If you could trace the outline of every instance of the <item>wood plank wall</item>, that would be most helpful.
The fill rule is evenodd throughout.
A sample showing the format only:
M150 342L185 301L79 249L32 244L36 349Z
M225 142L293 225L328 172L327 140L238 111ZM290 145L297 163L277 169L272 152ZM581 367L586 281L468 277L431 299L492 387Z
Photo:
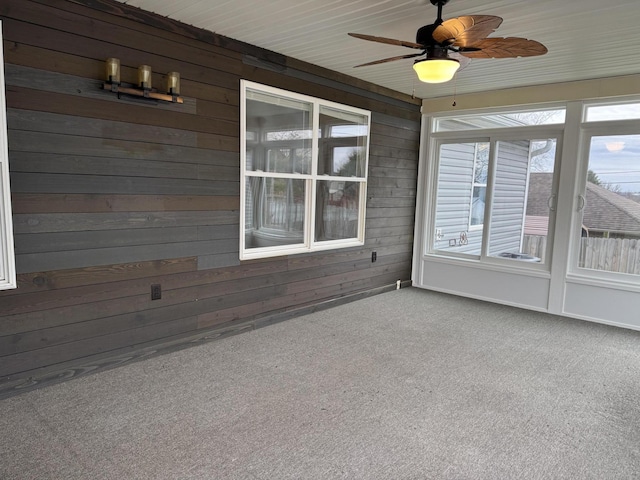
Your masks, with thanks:
M255 318L286 312L410 279L419 135L419 101L406 96L108 0L3 0L0 11L3 27L11 177L19 289L0 292L0 383L66 368L76 363L118 354ZM242 78L371 110L372 126L365 247L246 262L238 261L239 211L239 82ZM138 64L152 65L154 85L162 85L163 72L180 71L185 105L159 104L117 97L100 89L106 57L121 58L123 81L134 81ZM150 300L150 285L162 284L162 300ZM377 251L377 263L371 263L371 251Z

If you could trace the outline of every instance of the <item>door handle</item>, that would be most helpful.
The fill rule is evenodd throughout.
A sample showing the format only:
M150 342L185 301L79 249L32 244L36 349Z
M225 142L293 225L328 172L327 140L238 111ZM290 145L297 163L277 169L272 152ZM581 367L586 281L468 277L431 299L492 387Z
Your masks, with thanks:
M586 202L585 198L582 194L578 195L578 207L577 211L581 211L584 209Z

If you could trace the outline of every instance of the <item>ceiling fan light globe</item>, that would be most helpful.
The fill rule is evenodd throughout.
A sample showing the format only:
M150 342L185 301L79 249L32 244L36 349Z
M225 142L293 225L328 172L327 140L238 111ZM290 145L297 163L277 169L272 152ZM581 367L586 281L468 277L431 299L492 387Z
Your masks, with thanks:
M434 58L432 59L420 60L415 62L413 67L418 76L419 80L426 83L443 83L451 80L460 66L460 64L457 60L449 58Z

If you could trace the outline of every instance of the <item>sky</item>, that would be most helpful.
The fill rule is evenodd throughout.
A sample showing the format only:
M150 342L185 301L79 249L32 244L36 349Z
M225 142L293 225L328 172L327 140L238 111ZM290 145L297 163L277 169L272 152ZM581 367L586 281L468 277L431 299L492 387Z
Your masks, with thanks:
M597 174L602 183L616 186L622 192L640 192L640 134L634 135L592 136L589 155L589 168ZM640 119L640 102L620 105L610 106L588 106L586 121L596 121Z
M589 157L589 169L595 172L602 183L607 184L618 185L621 192L640 192L640 135L627 135L623 136L592 136Z

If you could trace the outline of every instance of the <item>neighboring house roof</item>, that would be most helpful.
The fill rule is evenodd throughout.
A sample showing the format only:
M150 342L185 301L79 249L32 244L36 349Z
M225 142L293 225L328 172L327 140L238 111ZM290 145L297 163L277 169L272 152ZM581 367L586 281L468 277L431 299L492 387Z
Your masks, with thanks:
M640 204L601 186L588 182L586 190L586 204L584 209L583 224L589 231L625 233L640 234ZM553 173L530 173L529 194L527 206L527 216L543 217L548 215L549 209L548 204L553 177Z
M583 222L589 230L598 231L606 231L624 233L640 233L640 204L598 185L591 183L587 183L586 204L583 218Z
M553 173L548 173L530 173L529 182L529 189L527 201L527 207L526 214L541 217L548 217L549 213L549 202L552 190Z

